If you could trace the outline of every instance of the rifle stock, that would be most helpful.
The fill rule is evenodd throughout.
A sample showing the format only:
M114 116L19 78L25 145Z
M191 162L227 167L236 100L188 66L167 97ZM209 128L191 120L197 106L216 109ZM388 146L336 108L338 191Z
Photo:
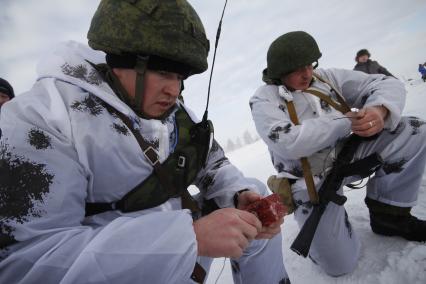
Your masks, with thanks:
M310 244L312 243L315 233L324 210L321 210L320 206L314 206L311 214L305 222L304 226L303 226L295 240L293 242L290 248L295 252L303 257L307 257L310 249Z

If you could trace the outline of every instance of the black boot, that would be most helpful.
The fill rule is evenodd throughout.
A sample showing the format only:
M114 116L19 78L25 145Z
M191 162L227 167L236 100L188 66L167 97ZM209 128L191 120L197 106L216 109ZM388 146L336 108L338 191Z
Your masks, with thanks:
M420 220L410 214L411 207L399 207L383 203L367 198L364 200L369 209L370 215L370 224L374 233L389 236L400 236L408 240L422 242L426 241L426 220Z

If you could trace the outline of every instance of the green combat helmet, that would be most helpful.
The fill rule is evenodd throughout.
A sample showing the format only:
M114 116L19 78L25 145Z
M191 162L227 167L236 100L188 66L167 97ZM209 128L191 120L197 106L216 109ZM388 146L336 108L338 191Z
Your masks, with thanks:
M101 50L107 53L121 55L126 53L148 55L154 55L189 65L191 69L191 74L203 73L207 68L207 57L209 50L209 45L202 22L193 8L186 0L146 0L142 1L134 0L102 0L92 20L88 34L89 46L96 50Z
M137 73L136 84L135 88L136 92L134 99L130 100L128 104L137 112L142 109L144 76L147 67L154 70L174 71L166 68L173 66L183 72L175 72L182 74L185 79L191 75L204 72L208 67L207 58L209 50L209 43L202 22L193 7L185 0L101 0L100 4L92 19L91 25L87 35L90 47L96 50L103 50L107 55L107 63L110 58L116 58L131 66L120 66L124 68L133 68ZM128 97L124 90L124 97Z
M301 67L311 64L319 59L322 55L314 38L304 31L294 31L282 35L272 42L267 53L267 68L263 72L263 80L268 83L281 84L281 76L288 74Z

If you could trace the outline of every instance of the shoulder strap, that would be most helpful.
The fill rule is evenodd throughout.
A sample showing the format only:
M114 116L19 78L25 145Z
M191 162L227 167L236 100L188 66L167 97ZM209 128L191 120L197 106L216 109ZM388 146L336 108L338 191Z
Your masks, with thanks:
M306 185L307 185L308 192L310 200L313 204L318 204L319 202L318 194L315 188L315 184L314 183L310 165L308 160L305 156L300 159L302 165L303 173ZM297 115L293 101L289 101L285 100L291 121L296 125L300 125Z
M330 96L328 96L320 91L313 88L309 88L303 92L306 92L316 96L325 101L337 110L343 113L343 114L350 111L351 109L348 104L347 104L345 99L341 93L337 88L335 88L333 84L327 80L316 73L314 73L313 76L320 81L328 85L336 94L336 95L338 102L334 101Z

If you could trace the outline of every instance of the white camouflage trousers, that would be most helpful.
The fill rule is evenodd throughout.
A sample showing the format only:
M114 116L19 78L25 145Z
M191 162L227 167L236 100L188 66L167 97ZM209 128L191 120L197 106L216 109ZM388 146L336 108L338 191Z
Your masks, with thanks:
M416 203L422 177L424 173L426 160L426 122L414 117L403 117L397 128L393 131L383 130L376 139L364 142L360 146L355 155L355 159L363 158L375 152L379 153L384 162L384 164L367 183L367 197L388 204L401 207L413 207ZM327 207L318 226L309 254L310 258L330 275L339 276L353 271L358 261L360 249L360 242L356 234L353 230L344 206L339 206L330 202ZM295 212L295 216L300 228L309 216L312 209L304 181L299 179L292 187L293 197L298 206ZM347 177L341 185L356 181L355 177ZM343 187L339 189L339 194L343 194Z

